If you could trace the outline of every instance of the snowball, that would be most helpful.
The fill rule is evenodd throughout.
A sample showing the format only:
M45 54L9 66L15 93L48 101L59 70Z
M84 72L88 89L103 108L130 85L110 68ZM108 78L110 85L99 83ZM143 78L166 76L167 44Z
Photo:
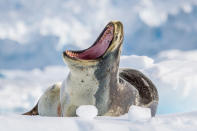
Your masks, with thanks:
M151 118L151 112L149 108L146 108L132 105L129 110L128 115L129 120L134 121L144 121L145 119L145 121Z
M97 108L95 106L91 105L83 105L79 107L78 107L76 111L77 116L87 119L91 119L97 116L98 112Z

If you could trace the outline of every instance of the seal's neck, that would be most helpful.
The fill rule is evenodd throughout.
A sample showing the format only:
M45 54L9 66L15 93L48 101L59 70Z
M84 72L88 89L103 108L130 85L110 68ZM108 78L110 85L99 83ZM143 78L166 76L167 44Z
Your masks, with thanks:
M72 84L75 83L77 87L75 88L83 88L84 90L88 90L90 88L97 88L98 86L98 81L95 76L96 66L89 67L83 66L78 67L80 66L76 67L70 68L69 78L68 78L69 80ZM90 86L92 87L87 87Z
M78 89L76 90L81 92L80 93L83 97L79 99L83 103L78 103L81 104L91 104L95 105L98 109L98 115L102 115L107 112L108 109L111 102L110 98L111 96L110 92L111 88L116 88L118 84L119 80L118 70L119 66L120 53L121 51L119 47L118 49L112 52L105 57L100 60L96 65L89 66L85 66L75 65L69 66L70 70L70 73L68 78L69 80L68 86L73 87ZM92 101L87 98L86 100L86 96L88 97L93 96L94 101ZM82 99L84 98L84 102Z
M94 81L93 83L96 85L100 84L99 85L99 87L111 87L111 84L110 86L109 82L118 83L119 75L118 76L119 62L121 50L121 46L114 51L109 54L105 57L99 60L97 64L93 65L90 65L86 66L77 64L68 64L70 71L70 79L72 80L80 83L80 81L75 81L81 79L83 84L84 81L90 82L88 81ZM102 82L100 81L107 81L107 83L99 83L97 82Z
M76 82L78 86L82 86L77 88L87 90L83 92L85 93L86 92L92 91L94 98L94 102L92 104L96 106L98 109L98 114L101 115L105 114L107 111L111 102L111 95L110 90L113 88L117 88L117 87L119 80L118 70L119 68L120 51L119 47L118 49L113 52L112 52L107 56L102 59L99 63L93 66L77 67L78 66L72 67L70 69L70 77L71 81L75 81Z
M98 108L99 114L100 115L102 115L106 113L109 108L109 107L111 103L111 92L110 92L112 88L117 88L119 80L118 70L119 68L120 50L121 51L118 47L118 49L113 52L112 52L100 62L96 71L95 70L95 75L97 79L99 82L99 88L95 95L96 101L96 107Z

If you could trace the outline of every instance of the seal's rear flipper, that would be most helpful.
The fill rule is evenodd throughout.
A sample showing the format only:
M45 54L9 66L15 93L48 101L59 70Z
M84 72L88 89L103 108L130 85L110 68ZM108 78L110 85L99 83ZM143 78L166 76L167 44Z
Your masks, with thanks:
M21 115L39 115L38 112L38 102L33 109L28 112L27 112Z
M137 70L133 69L125 68L120 68L119 71L119 75L120 77L128 82L135 87L138 91L141 99L139 103L140 106L150 108L151 110L151 115L154 116L155 116L157 109L159 99L158 92L155 86L152 81L141 72Z

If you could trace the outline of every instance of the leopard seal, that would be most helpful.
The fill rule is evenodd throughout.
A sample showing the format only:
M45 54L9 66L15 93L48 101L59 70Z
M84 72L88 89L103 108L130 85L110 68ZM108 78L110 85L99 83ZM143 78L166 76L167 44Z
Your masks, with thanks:
M70 69L70 72L66 79L60 84L55 84L47 89L47 91L42 95L37 104L33 109L23 115L31 115L54 116L76 116L76 109L81 105L93 105L97 107L98 111L98 115L103 116L119 116L124 114L128 112L130 106L135 105L150 108L151 110L151 115L155 116L159 99L157 90L155 86L148 77L147 77L141 72L133 69L125 68L119 68L119 64L124 34L123 33L123 26L121 22L117 21L109 22L100 35L92 46L87 49L83 50L77 51L68 50L63 52L63 57L64 61Z

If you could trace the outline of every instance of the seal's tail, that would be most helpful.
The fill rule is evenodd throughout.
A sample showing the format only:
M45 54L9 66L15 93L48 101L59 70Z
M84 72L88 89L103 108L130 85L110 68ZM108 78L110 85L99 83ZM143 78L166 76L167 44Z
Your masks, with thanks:
M38 102L34 107L34 108L27 112L22 114L23 115L39 115L38 112Z

